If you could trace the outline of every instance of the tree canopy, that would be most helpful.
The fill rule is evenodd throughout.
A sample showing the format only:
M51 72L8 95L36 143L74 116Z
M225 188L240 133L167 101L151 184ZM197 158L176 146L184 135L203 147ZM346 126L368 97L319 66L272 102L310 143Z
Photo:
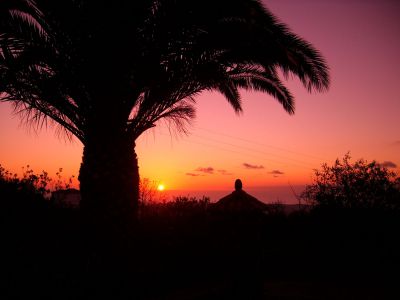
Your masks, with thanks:
M315 170L315 175L314 182L306 187L305 191L302 193L301 198L307 202L320 207L341 208L348 208L363 209L367 208L391 210L400 208L400 178L396 178L396 173L389 170L375 161L370 162L361 159L351 163L350 154L346 154L341 161L338 158L332 166L323 163L321 170Z
M216 90L222 93L237 113L242 110L239 89L257 90L268 93L278 100L289 114L294 112L293 96L280 80L278 70L283 71L284 75L295 74L308 90L323 90L328 87L329 79L325 61L314 47L293 33L257 1L212 1L154 0L105 2L89 0L64 0L58 1L38 0L36 9L35 1L16 1L30 7L29 15L21 4L21 20L26 21L35 28L17 40L2 39L3 58L0 62L2 101L10 101L27 120L37 125L44 124L49 117L68 132L85 143L89 126L107 123L107 127L118 122L135 138L162 119L170 119L180 130L195 114L194 104L196 95L204 90ZM18 31L19 23L14 27L14 37ZM14 9L8 9L9 15L15 15ZM47 35L34 34L39 30Z

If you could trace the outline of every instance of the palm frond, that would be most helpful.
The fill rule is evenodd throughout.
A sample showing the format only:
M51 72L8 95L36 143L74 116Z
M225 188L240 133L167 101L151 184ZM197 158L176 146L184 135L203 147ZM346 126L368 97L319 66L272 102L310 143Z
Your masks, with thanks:
M67 137L71 134L75 135L81 140L83 139L82 130L83 125L79 113L79 109L74 101L71 100L59 87L59 80L48 66L39 64L34 64L25 53L17 57L8 57L6 54L6 58L0 60L1 71L0 76L2 96L0 98L0 102L12 102L15 108L14 112L19 115L26 125L30 122L32 123L28 127L39 129L45 125L50 124L43 118L49 118L58 123L69 132Z
M223 81L218 84L217 85L215 89L219 91L227 100L231 105L235 111L238 115L241 111L242 113L241 99L240 94L235 84L230 80L225 80L227 81Z
M6 101L19 101L41 113L33 118L42 120L42 114L58 122L83 140L87 128L96 126L89 122L115 122L122 126L136 138L144 131L163 119L168 120L178 129L184 127L194 115L193 103L189 101L204 90L215 90L222 93L237 114L242 111L240 89L261 91L275 98L290 115L294 113L294 98L278 74L281 69L285 78L290 75L298 77L308 91L325 91L329 85L329 71L326 62L318 50L309 43L295 34L266 8L260 0L205 0L201 1L171 0L115 1L108 2L94 1L14 0L20 6L7 6L12 0L3 0L0 4L0 92L9 95ZM4 12L11 23L1 21ZM30 29L22 32L19 26ZM42 29L48 36L41 36Z
M194 98L188 98L173 105L167 109L162 113L154 120L154 124L161 120L166 121L168 126L172 131L187 134L188 132L188 126L191 125L191 122L195 117L196 112L194 106Z
M269 94L277 100L289 114L293 114L295 109L294 106L294 100L292 95L288 89L284 85L276 74L272 69L268 71L262 71L257 68L246 66L238 66L230 71L231 80L236 86L247 90L264 92Z

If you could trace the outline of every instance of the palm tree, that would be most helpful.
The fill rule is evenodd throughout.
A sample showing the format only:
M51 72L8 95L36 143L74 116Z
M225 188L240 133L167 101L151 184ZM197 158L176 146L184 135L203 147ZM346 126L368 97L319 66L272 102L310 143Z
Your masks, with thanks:
M329 78L326 63L318 51L310 44L293 33L273 16L258 0L219 1L153 0L131 1L116 0L107 2L91 0L36 0L40 13L36 13L36 21L44 15L46 36L40 35L19 41L23 50L12 56L3 57L0 62L0 100L13 103L16 112L22 114L30 124L41 125L52 119L68 135L77 137L84 145L83 157L79 176L83 210L98 218L105 216L113 221L130 219L136 210L138 202L139 173L134 141L144 132L157 125L160 120L168 120L179 130L185 131L185 124L195 116L195 96L205 90L216 90L222 93L237 113L242 110L239 89L262 91L277 99L288 113L294 113L294 99L279 77L279 69L286 76L294 73L308 90L322 91L328 88ZM9 47L0 39L2 48Z
M3 63L6 58L20 54L23 50L26 42L33 37L40 37L46 41L47 35L44 28L43 29L44 22L42 13L38 10L34 2L29 0L2 0L0 4L0 67L4 67Z

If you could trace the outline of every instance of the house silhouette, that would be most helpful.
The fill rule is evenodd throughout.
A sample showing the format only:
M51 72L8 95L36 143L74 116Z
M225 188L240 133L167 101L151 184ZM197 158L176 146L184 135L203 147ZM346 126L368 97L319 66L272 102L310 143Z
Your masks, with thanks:
M214 209L219 212L236 213L266 212L268 209L268 205L262 202L256 198L245 192L242 188L243 187L242 182L239 178L235 182L235 190L230 194L222 198L214 204Z

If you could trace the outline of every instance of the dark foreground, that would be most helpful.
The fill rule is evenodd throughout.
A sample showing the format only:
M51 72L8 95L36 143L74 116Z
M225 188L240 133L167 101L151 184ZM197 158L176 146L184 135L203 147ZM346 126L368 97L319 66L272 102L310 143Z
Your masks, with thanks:
M397 287L400 268L399 215L372 211L325 211L299 212L286 216L279 211L272 212L268 215L252 214L229 215L213 212L203 203L182 201L168 206L147 206L142 212L139 224L122 235L108 233L90 234L85 230L78 210L55 208L45 203L23 205L9 204L2 210L1 270L3 277L2 299L34 298L73 299L94 299L98 297L113 299L359 299L400 299L400 293Z

